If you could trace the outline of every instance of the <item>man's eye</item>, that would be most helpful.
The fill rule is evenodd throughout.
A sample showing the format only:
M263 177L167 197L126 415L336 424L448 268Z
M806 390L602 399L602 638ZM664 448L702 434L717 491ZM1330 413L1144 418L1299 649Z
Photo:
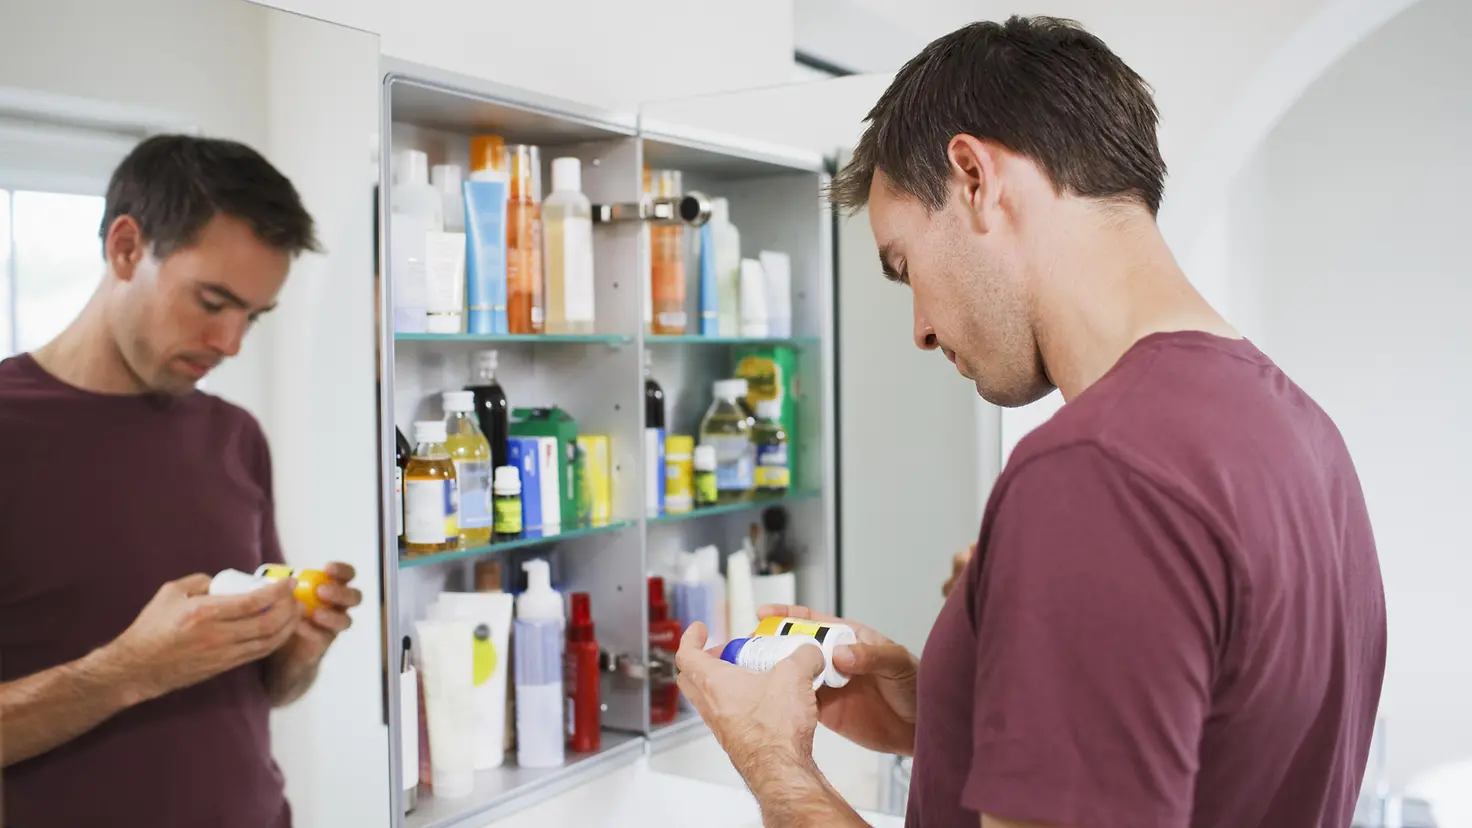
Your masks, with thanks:
M222 312L225 309L223 304L212 303L200 298L199 303L200 307L208 313L215 314Z

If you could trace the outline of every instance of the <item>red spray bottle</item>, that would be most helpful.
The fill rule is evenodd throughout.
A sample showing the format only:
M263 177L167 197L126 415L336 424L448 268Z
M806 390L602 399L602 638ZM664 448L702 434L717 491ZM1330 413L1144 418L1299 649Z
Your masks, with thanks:
M567 629L567 641L564 656L564 671L568 710L568 748L574 752L587 753L599 751L601 740L601 720L599 648L596 642L590 608L590 595L584 591L571 594L571 616Z
M671 618L669 606L665 598L665 585L663 577L653 576L648 579L649 643L651 660L658 659L672 665L682 634L682 628L679 620ZM666 678L651 679L650 719L652 724L665 724L675 721L679 706L679 690L674 682Z

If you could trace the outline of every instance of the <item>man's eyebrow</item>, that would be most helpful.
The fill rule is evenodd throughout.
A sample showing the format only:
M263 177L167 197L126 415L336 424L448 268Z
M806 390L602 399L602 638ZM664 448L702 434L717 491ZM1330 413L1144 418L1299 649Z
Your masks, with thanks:
M202 289L216 295L220 300L241 310L252 310L251 304L222 285L206 283L201 285ZM253 311L254 315L264 314L274 309L275 303Z
M887 244L879 248L879 257L882 271L885 277L891 281L897 282L901 281L901 277L890 263L891 245Z

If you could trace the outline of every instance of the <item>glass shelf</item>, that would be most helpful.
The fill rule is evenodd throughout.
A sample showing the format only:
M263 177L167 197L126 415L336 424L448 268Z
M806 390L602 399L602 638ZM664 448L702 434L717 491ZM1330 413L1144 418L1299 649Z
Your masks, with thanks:
M759 510L775 505L789 504L817 497L820 492L814 491L793 492L781 497L754 498L746 502L705 507L687 513L677 514L667 514L647 519L650 525L660 525L677 523L689 520Z
M431 792L421 791L417 808L406 817L403 824L408 828L441 828L445 826L475 824L470 818L481 815L488 819L511 803L521 807L542 800L618 767L636 762L644 753L643 739L639 735L605 729L602 733L600 751L590 754L579 754L567 751L565 764L556 768L529 769L516 767L514 753L508 754L505 767L476 772L474 792L466 797L438 801Z
M631 344L634 338L628 335L610 334L472 334L465 333L447 334L413 333L397 333L393 336L396 342L498 343L567 344L604 344L614 346Z
M519 536L496 540L492 544L456 550L410 556L402 551L398 566L402 569L476 558L508 551L620 531L636 525L631 521L615 521L600 525L587 525L572 527L560 527L551 534L542 529L531 529Z
M676 345L680 344L697 345L759 345L800 347L811 347L819 344L820 339L816 337L792 337L782 338L760 337L732 337L689 335L650 335L645 338L646 345Z

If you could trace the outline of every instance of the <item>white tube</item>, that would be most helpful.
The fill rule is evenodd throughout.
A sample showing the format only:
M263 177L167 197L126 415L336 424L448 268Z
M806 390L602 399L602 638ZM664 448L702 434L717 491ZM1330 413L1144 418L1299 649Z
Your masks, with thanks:
M727 605L728 621L727 632L731 637L748 636L755 629L758 622L752 588L752 564L750 552L743 549L731 553L727 559Z
M465 593L443 592L431 610L435 616L472 623L474 640L472 708L474 751L474 768L478 771L500 767L504 762L505 725L509 642L514 596L508 593L486 592Z
M426 238L426 299L427 329L428 333L449 334L462 332L465 303L465 266L466 246L465 233L429 232Z
M401 773L401 781L406 800L412 801L412 794L417 788L419 782L418 693L418 676L416 668L410 666L400 674L400 697L401 753L402 762Z
M424 679L425 700L434 796L447 799L469 796L474 788L472 729L473 658L472 654L473 628L469 622L446 620L416 622Z

